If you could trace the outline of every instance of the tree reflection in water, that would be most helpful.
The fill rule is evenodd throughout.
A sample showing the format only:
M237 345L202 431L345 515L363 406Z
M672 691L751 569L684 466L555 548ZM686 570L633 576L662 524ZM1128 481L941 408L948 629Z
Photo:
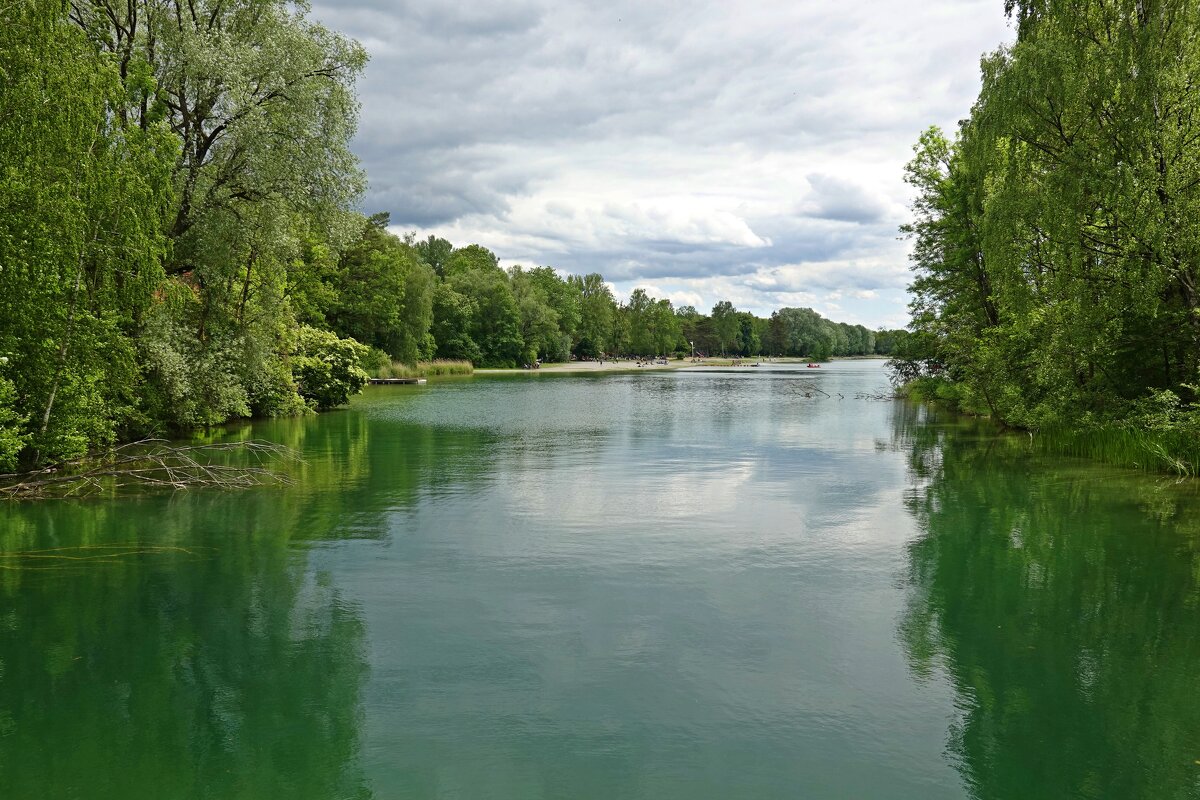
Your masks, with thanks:
M997 435L980 423L940 420L919 407L897 406L893 443L908 453L912 486L906 500L923 533L909 548L909 600L900 631L915 673L928 677L944 674L958 691L960 715L948 739L950 753L976 798L1200 798L1200 697L1195 690L1200 668L1200 505L1197 488L1081 462L1030 456L1027 437Z
M326 513L327 493L270 490L239 493L204 492L79 503L40 503L0 508L0 788L3 798L361 798L370 797L359 761L362 688L366 680L365 633L359 613L321 573L310 567L304 535L296 520ZM353 480L354 463L328 468ZM321 470L322 459L309 453L306 471Z

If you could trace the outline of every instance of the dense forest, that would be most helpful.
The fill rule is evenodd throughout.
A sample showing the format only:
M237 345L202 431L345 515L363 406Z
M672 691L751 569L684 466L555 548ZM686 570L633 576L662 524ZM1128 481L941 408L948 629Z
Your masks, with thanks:
M495 367L614 354L776 354L814 357L891 352L897 334L830 322L809 309L782 309L766 320L719 302L708 315L638 291L621 303L599 274L565 277L550 267L504 269L485 247L391 234L386 213L368 217L357 211L366 180L348 146L356 126L355 82L367 59L361 46L309 19L305 5L281 0L71 0L21 0L0 8L0 465L0 472L60 462L112 442L177 432L243 417L297 414L341 404L382 364L441 358Z
M916 189L915 218L906 229L915 244L911 336L906 338L894 363L899 383L1012 426L1048 432L1082 450L1121 454L1118 460L1194 472L1200 467L1200 89L1200 7L1183 1L1007 0L1017 33L1015 43L983 58L981 95L952 139L933 128L921 136L906 176Z

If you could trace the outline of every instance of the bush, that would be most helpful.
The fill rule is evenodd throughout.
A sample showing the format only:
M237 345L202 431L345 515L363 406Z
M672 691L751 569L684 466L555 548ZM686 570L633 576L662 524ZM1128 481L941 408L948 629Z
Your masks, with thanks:
M392 358L384 351L374 347L369 347L367 356L362 361L360 365L371 377L390 377L382 373L390 368L393 363Z
M299 393L309 404L321 411L348 403L351 396L360 392L369 379L361 364L369 357L369 348L352 339L343 339L332 333L304 325L298 332L295 352L291 360L292 372L299 385Z

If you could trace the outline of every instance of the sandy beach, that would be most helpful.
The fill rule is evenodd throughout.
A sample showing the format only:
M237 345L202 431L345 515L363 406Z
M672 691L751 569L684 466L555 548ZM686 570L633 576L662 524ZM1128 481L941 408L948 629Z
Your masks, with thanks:
M532 373L575 373L665 370L689 367L726 367L733 366L734 358L710 358L697 361L687 359L677 360L671 359L665 364L652 362L646 363L639 367L636 361L623 359L619 361L580 361L561 363L545 363L538 369L533 370L517 369L476 369L473 374ZM758 363L758 359L741 359L740 364L745 365ZM786 360L781 358L777 363Z

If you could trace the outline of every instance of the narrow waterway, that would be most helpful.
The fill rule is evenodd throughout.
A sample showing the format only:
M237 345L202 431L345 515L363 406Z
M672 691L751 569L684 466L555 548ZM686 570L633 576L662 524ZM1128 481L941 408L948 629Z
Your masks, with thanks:
M1200 798L1200 494L1194 485L1030 453L1027 440L873 396L887 384L879 361L849 361L807 371L802 365L586 376L523 375L372 389L344 412L250 425L235 434L283 442L304 453L293 487L0 506L0 798L520 798L920 798Z

